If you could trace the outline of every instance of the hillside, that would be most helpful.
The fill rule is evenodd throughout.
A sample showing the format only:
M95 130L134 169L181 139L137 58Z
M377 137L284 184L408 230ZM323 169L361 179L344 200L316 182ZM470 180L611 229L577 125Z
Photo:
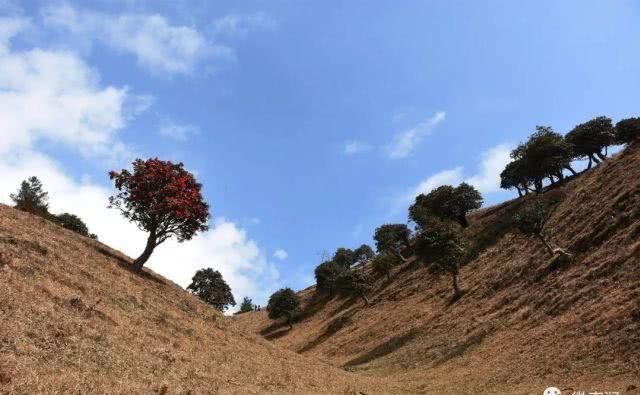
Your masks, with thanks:
M544 193L558 202L544 231L553 244L568 249L575 257L569 265L552 259L537 239L526 237L513 230L508 221L527 197L477 211L470 216L469 236L483 243L477 256L461 269L462 298L452 304L450 278L431 273L413 259L395 269L391 282L379 279L370 297L370 307L357 299L317 297L313 287L300 292L304 305L303 318L290 330L269 321L264 311L236 316L235 327L259 334L283 347L371 377L394 377L413 393L540 393L551 384L562 389L613 391L637 393L640 382L640 149L636 144L594 169L583 173L566 184Z
M40 218L0 204L0 393L242 393L365 393L398 392L388 381L363 377L277 347L252 335L236 332L227 324L227 319L174 284L149 271L140 276L128 270L129 258L98 242L82 237Z

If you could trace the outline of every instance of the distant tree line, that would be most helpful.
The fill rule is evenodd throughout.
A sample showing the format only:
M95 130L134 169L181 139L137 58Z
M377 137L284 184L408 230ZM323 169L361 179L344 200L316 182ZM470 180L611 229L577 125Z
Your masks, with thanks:
M534 191L540 193L546 180L552 185L565 179L564 170L568 171L573 175L577 175L571 164L575 160L584 159L588 160L587 169L606 160L608 147L617 144L630 144L640 139L640 118L629 118L621 120L614 126L611 119L605 116L600 116L576 126L564 136L556 132L550 126L537 126L535 132L530 135L527 141L518 145L510 154L512 160L501 173L501 188L508 189L516 189L520 197Z

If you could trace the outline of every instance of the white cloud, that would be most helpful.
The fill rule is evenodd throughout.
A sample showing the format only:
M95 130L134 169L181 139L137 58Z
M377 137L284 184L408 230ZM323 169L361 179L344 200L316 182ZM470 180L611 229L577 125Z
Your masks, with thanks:
M347 155L352 155L369 151L373 149L373 146L369 144L359 141L350 141L345 144L344 149L344 153Z
M274 30L278 23L270 16L261 12L252 14L244 15L232 14L219 18L214 21L214 30L216 35L224 35L234 37L245 37L251 30L260 29Z
M76 150L86 157L100 156L115 160L129 153L126 146L118 140L116 134L124 126L126 119L126 109L133 98L126 87L101 86L99 76L81 59L71 52L38 49L12 50L9 40L27 25L23 19L0 19L0 122L2 126L0 145L0 154L7 153L14 147L29 148L39 139L65 145Z
M427 194L439 186L448 184L451 185L459 184L463 179L463 167L457 167L453 169L441 171L430 176L421 182L408 194L406 198L408 201L412 201L417 196L421 194Z
M500 174L511 160L509 155L512 149L511 144L501 144L491 148L482 154L482 160L479 173L468 178L464 181L474 186L483 193L495 192L500 190Z
M273 256L278 259L283 260L287 259L288 257L288 252L283 249L278 249L274 252Z
M444 120L446 115L445 112L436 112L431 117L414 127L399 133L395 136L392 142L387 148L389 158L394 159L399 159L408 157L412 152L416 146L420 144L424 137L432 133L435 126L436 126Z
M442 185L456 185L464 181L472 185L482 193L485 194L500 191L500 174L508 162L510 161L509 154L511 150L511 145L506 143L495 146L482 153L479 172L468 177L464 177L464 167L458 167L441 171L430 176L422 181L405 196L404 202L412 202L417 195L421 194L425 194Z
M28 24L25 20L4 18L0 23L0 202L11 204L9 194L15 191L23 179L33 175L38 176L49 193L51 212L58 213L67 211L78 215L85 220L91 231L99 235L101 241L134 257L143 250L146 235L124 219L117 211L106 208L111 188L92 182L88 176L81 177L81 181L71 178L55 160L37 150L39 140L44 140L55 145L63 145L92 159L95 155L118 156L128 152L128 147L117 139L117 133L125 126L128 118L148 108L153 100L148 97L130 95L127 89L101 85L99 76L72 52L41 49L12 50L9 40ZM147 265L161 274L183 286L187 286L196 270L205 267L212 267L221 271L232 288L237 300L246 295L262 302L279 284L279 273L276 267L247 235L245 231L232 222L221 219L214 223L210 231L184 243L168 242L158 248Z
M157 248L148 263L150 268L184 287L189 284L194 273L199 269L209 267L219 270L230 285L237 301L248 295L257 301L265 301L271 292L278 288L280 276L277 267L266 259L265 255L254 241L249 239L245 231L232 222L221 218L214 223L209 232L196 236L193 240L182 243L169 241ZM133 257L139 255L144 248L146 235L133 224L128 222L115 210L106 208L108 196L113 192L108 188L88 181L78 182L65 175L59 164L46 156L33 151L23 150L0 157L0 202L11 204L9 194L15 192L21 180L33 175L39 176L49 194L51 211L55 213L70 212L79 215L87 224L91 232L96 233L102 242Z
M159 133L164 136L168 137L177 141L186 141L190 135L193 135L199 133L199 129L197 127L190 125L185 125L176 123L168 119L164 119L161 123L159 130Z
M114 15L106 13L79 10L66 3L48 8L43 12L43 19L47 25L61 28L80 38L99 41L115 50L133 54L140 65L154 72L162 72L172 74L187 74L193 71L196 65L205 59L232 60L236 57L230 47L209 42L202 34L193 27L172 25L164 16L156 14L126 14Z

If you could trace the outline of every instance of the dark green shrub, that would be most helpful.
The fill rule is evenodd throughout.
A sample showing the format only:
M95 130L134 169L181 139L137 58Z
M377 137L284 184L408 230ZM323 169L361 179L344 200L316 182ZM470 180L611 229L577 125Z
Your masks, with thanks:
M315 272L316 284L316 288L317 292L333 294L335 287L335 282L339 274L346 270L341 266L337 264L332 260L321 263L321 264L316 267Z
M233 306L237 305L230 288L219 271L209 268L205 268L197 271L192 279L192 283L186 289L195 295L218 310L222 312L226 311L229 305Z
M376 275L381 276L386 276L388 280L391 280L390 276L390 272L394 266L400 263L400 259L395 255L387 252L377 255L372 261L372 270Z
M284 318L286 323L292 328L292 324L294 320L300 312L300 302L296 293L289 288L284 288L277 291L270 296L267 308L269 318L274 320Z
M375 229L374 239L376 244L376 248L379 253L391 252L399 256L404 262L406 259L402 255L401 251L409 245L410 229L404 224L385 224Z
M617 123L615 127L616 139L616 144L629 144L640 139L640 118L629 118L621 120Z
M336 288L342 295L353 296L357 296L363 299L364 303L368 305L369 301L366 294L370 289L371 285L371 281L367 275L361 271L357 270L358 271L347 271L339 275L336 281Z
M73 231L84 236L89 236L89 232L88 228L84 222L77 216L73 214L68 213L64 213L55 216L55 221L59 224L66 229Z
M41 216L47 218L51 217L48 210L48 192L44 191L42 182L36 177L32 176L26 180L22 181L21 185L16 194L11 194L10 197L14 202L17 209Z
M472 210L480 208L483 202L482 195L472 186L466 183L462 183L457 187L453 187L449 185L444 185L437 188L427 194L421 194L417 196L414 203L409 209L409 218L420 229L428 226L429 219L434 217L442 219L446 219L457 221L463 226L469 226L465 215Z

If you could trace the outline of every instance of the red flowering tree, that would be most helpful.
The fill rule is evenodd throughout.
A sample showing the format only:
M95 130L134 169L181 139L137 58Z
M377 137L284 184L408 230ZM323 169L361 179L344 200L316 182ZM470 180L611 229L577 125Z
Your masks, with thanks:
M156 158L146 160L136 159L133 163L133 173L128 170L124 169L119 172L111 171L109 175L119 192L109 198L109 207L119 209L125 218L136 223L141 230L149 233L145 250L133 263L135 269L140 271L156 247L173 236L180 242L191 239L198 231L202 232L208 229L207 223L209 215L209 208L201 193L201 185L197 182L192 174L185 170L182 163L175 164L169 161L163 161Z

